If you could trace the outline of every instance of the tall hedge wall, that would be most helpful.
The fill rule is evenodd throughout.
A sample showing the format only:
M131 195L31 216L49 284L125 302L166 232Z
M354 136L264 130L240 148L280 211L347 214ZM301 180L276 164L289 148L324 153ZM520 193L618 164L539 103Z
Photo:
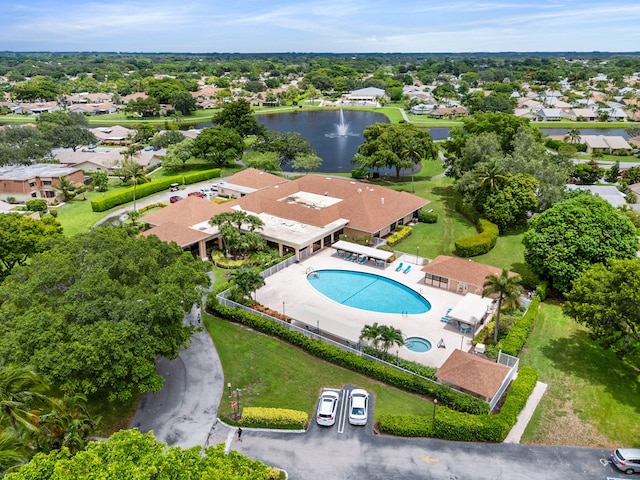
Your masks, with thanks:
M516 422L518 415L524 407L537 382L537 373L529 367L521 367L518 373L518 377L512 382L499 413L494 415L486 414L477 415L456 411L446 407L438 407L434 417L386 414L380 415L379 424L380 432L403 436L435 437L449 440L477 442L502 442Z
M465 237L455 241L455 246L456 254L462 257L471 257L480 255L489 252L496 244L499 234L498 226L484 219L478 219L478 227L479 233L471 236Z
M237 308L227 307L219 303L216 297L217 292L213 292L207 298L206 306L209 312L225 319L239 323L266 334L277 337L322 359L398 388L437 399L441 404L449 407L454 410L476 414L488 413L488 407L487 403L479 399L454 391L447 386L435 383L409 373L405 373L326 343L306 336L296 331L289 329L274 321Z
M181 183L191 184L219 177L221 172L220 169L207 170L169 177L142 184L136 186L136 199L143 198L152 194L167 190L172 183ZM102 212L123 204L133 201L134 186L127 188L102 197L91 202L92 210L96 212Z

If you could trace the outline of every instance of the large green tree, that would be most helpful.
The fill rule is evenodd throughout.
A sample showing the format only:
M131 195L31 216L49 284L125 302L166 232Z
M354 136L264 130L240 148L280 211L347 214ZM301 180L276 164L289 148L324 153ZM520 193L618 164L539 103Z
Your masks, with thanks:
M244 142L241 136L235 130L221 126L214 126L202 130L192 143L192 149L194 156L199 156L212 163L216 166L222 168L228 163L241 159L243 154Z
M309 141L297 132L285 132L267 131L264 135L257 140L253 147L255 151L262 153L267 153L272 152L277 153L280 166L285 165L293 161L299 156L304 155L313 154L314 152Z
M377 169L384 167L395 169L396 177L399 178L402 169L410 169L420 164L422 160L434 160L437 156L437 149L429 132L407 123L393 124L376 123L365 128L363 134L365 141L358 149L357 161L361 167Z
M542 278L548 280L552 286L561 292L569 292L572 283L585 270L594 264L604 262L608 259L634 259L639 248L635 228L628 217L601 198L584 193L573 195L530 220L529 227L523 238L525 249L525 259L531 270Z
M66 448L46 454L42 453L38 454L27 464L6 476L7 480L26 480L30 479L47 480L69 479L80 480L93 480L98 478L106 480L165 478L178 479L188 478L238 480L274 480L279 478L280 471L236 452L225 453L223 444L206 448L202 454L200 445L186 450L176 446L170 447L157 441L151 432L143 434L136 430L122 430L113 434L108 440L90 442L86 449L74 455Z
M640 296L640 262L636 258L626 260L612 260L604 264L597 264L585 271L574 281L572 290L567 294L567 301L563 306L563 312L589 328L592 336L597 342L613 350L621 356L637 356L640 351Z
M59 237L51 250L32 256L28 266L15 268L0 286L0 363L31 363L61 391L72 394L101 392L112 399L126 399L138 391L158 391L164 380L156 372L154 363L157 357L175 358L192 334L192 327L182 325L184 315L201 297L201 287L209 283L202 264L174 244L163 243L155 237L135 237L125 229L102 227L70 238Z
M244 138L253 135L262 136L265 132L265 127L257 122L253 114L250 103L246 99L241 99L236 101L222 103L219 111L212 117L212 122L218 125L235 130L240 135Z
M29 257L48 248L50 240L59 236L62 232L62 226L52 217L47 216L39 220L31 217L12 212L0 216L0 261L1 273L5 274L17 265L25 265Z
M193 157L193 139L187 138L180 142L169 146L165 155L162 161L163 168L170 172L177 172L183 169L187 161Z
M498 225L501 232L504 232L520 223L526 223L527 215L537 210L538 204L536 194L539 183L534 177L528 174L519 174L505 178L503 187L490 190L485 199L482 210L488 220Z

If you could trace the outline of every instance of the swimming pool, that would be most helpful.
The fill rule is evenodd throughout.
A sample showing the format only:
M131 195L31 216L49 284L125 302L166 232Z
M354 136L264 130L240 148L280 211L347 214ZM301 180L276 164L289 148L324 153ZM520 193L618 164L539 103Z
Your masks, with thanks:
M332 270L328 269L315 271L307 275L307 279L316 290L332 300L344 305L374 312L402 314L419 314L428 312L431 308L431 304L418 293L402 284L393 280L375 274L344 270Z
M404 345L408 350L419 353L424 353L429 351L433 347L430 341L424 338L420 337L408 337L405 341Z

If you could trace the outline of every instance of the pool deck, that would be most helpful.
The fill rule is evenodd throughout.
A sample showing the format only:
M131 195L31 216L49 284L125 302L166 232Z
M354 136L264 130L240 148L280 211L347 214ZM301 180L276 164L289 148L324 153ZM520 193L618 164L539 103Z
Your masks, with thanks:
M255 293L258 302L274 310L282 312L284 303L286 316L300 309L308 308L320 311L325 315L351 322L363 327L375 323L391 326L400 329L405 337L417 336L428 339L432 345L432 349L424 353L413 352L404 347L393 347L388 351L402 358L435 367L440 367L455 348L467 351L471 348L472 333L462 335L454 324L448 324L440 320L448 310L462 300L463 296L455 293L425 285L423 281L425 275L421 270L422 265L416 264L416 256L405 255L384 268L374 266L373 262L369 261L362 265L344 259L335 255L335 249L326 249L317 254L291 266L267 278L264 286ZM425 297L430 302L432 309L427 313L406 315L377 313L345 306L333 301L316 291L307 280L307 273L311 270L340 269L378 274L402 283ZM413 266L408 273L394 271L400 262ZM436 348L440 338L444 341L446 348Z

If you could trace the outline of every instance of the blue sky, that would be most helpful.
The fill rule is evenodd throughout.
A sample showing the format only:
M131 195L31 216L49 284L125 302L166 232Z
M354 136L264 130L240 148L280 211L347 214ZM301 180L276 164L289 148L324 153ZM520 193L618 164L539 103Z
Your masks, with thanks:
M299 52L473 52L534 51L640 51L640 2L636 0L478 0L390 0L327 0L319 1L295 0L177 1L173 0L135 1L126 0L94 1L60 0L0 0L3 22L0 32L0 50L19 51L103 51L142 52L238 52L242 53Z

